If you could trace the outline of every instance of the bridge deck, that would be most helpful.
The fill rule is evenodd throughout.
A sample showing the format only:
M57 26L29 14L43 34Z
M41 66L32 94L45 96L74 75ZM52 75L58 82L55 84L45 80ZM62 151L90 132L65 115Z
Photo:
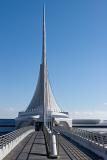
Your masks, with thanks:
M41 131L40 131L33 133L28 136L13 149L3 160L48 160L46 147L43 132ZM84 153L75 146L72 144L67 140L61 136L60 137L59 154L60 160L91 160L95 158L91 158Z
M46 148L43 132L41 131L37 132L36 132L32 134L31 134L25 138L22 142L17 145L3 160L48 160ZM60 154L61 160L69 160L69 158L63 149L60 146Z

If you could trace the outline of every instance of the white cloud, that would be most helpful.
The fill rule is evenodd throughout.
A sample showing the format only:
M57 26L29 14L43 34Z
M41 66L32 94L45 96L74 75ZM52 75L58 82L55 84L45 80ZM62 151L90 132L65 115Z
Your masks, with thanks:
M76 111L70 112L71 118L76 119L80 119L78 118L83 119L88 119L86 118L91 119L106 119L107 121L107 111L98 110L96 111ZM18 112L21 111L21 107L15 107L17 108L13 107L0 107L0 118L14 118L18 116Z
M20 111L21 109L20 108L18 109L14 107L0 107L0 119L3 118L14 118L18 116L19 109Z
M99 110L100 111L92 111L94 112L90 111L77 111L79 112L75 111L70 113L71 117L71 118L76 119L80 119L78 118L83 119L107 119L107 111L103 111Z
M107 102L105 102L104 105L107 106Z

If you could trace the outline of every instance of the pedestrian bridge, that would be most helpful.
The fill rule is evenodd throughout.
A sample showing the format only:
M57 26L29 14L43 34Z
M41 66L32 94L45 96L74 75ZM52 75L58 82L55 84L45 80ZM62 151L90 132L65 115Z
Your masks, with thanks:
M20 112L16 120L17 124L17 128L21 128L0 137L0 160L46 160L55 158L59 158L61 160L100 160L102 159L107 160L107 136L103 135L95 134L78 129L72 128L72 120L69 116L67 112L63 112L60 108L56 101L51 88L50 82L48 78L48 69L46 55L46 37L45 16L45 7L43 13L43 38L42 57L42 61L40 65L40 70L36 89L32 99L28 107L24 112ZM67 123L68 128L64 127L65 126L59 127L60 123ZM31 124L37 126L37 129L32 126L28 126ZM53 126L57 125L57 127Z
M107 137L105 134L104 136L78 129L73 128L69 130L61 127L54 127L49 135L47 134L49 133L46 128L38 131L35 131L34 126L29 126L31 127L25 127L17 130L5 135L1 136L0 137L0 160L31 160L35 159L39 160L58 158L62 160L100 160L102 159L107 160ZM53 139L51 135L54 135L55 140L53 142L52 138Z

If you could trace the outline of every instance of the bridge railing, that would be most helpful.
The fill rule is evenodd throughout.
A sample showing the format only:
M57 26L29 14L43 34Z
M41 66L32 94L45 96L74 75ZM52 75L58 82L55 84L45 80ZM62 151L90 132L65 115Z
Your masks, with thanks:
M60 131L69 133L70 134L80 137L85 140L95 144L100 147L103 148L107 149L107 134L102 134L95 132L88 131L83 129L77 128L72 128L69 130L64 129L61 127L57 127L61 130Z
M63 127L59 127L58 125L57 129L60 133L69 138L78 143L82 146L83 146L88 149L90 150L101 157L103 157L104 160L107 160L107 134L102 134L95 132L91 132L84 129L85 130L78 128L72 128L68 130Z
M107 135L98 133L97 132L93 132L81 129L77 128L72 128L70 133L78 136L82 138L95 144L100 147L107 149Z
M29 127L24 127L9 133L4 135L0 136L0 149L1 149L5 146L10 143L18 137L27 131L33 129L33 127L31 126Z
M2 160L14 147L26 137L26 136L35 131L33 126L28 126L30 127L24 127L16 130L7 134L0 136L0 160Z

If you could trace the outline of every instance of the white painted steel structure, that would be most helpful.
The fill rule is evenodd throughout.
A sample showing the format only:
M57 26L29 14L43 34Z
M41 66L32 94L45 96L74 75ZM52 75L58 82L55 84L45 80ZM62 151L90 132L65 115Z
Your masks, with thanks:
M29 127L25 127L14 131L2 136L0 136L0 160L2 160L7 154L8 156L8 153L12 151L16 145L17 145L26 137L31 133L35 131L34 128L35 127L30 126Z
M44 132L46 143L49 157L52 158L57 158L58 157L58 153L57 148L58 148L56 139L56 135L51 131L53 130L51 130L47 127L45 126L43 130Z
M72 128L69 130L63 129L65 128L58 127L58 129L61 133L70 138L78 143L82 146L83 146L88 149L100 156L104 158L104 160L107 160L107 135L105 134L100 134L96 132L92 132L85 130L77 128Z
M19 112L18 118L16 120L22 121L23 120L32 119L38 121L43 122L51 116L52 117L56 118L57 121L57 118L65 118L65 122L67 117L68 118L69 118L68 113L67 115L64 111L63 113L60 108L57 104L52 92L51 86L48 77L48 70L46 56L46 34L45 17L45 8L44 6L43 13L43 38L42 55L42 63L40 65L40 69L39 76L36 89L33 97L28 107L25 112ZM72 127L72 120L70 119L71 122L70 123Z

